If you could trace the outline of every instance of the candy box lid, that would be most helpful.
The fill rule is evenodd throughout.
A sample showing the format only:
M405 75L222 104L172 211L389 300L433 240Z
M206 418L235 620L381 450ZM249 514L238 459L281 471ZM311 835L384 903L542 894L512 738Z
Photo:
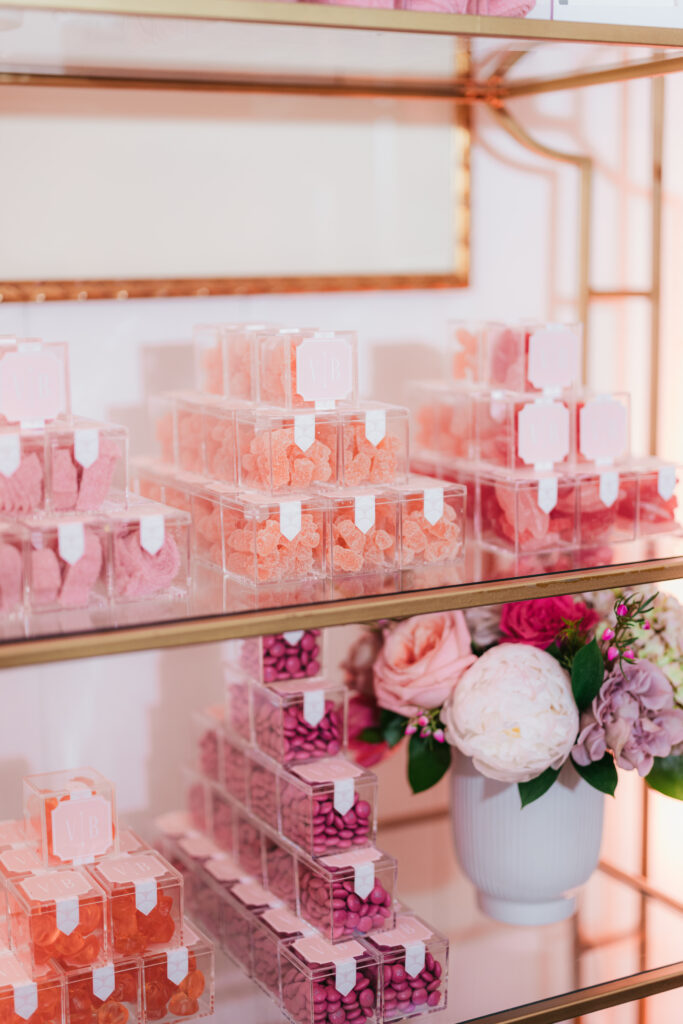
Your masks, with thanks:
M169 526L184 526L190 524L191 518L188 512L155 501L137 496L132 496L126 509L109 502L104 503L102 511L111 525L116 526L120 524L138 526L144 519L162 519Z
M0 822L0 848L27 844L30 840L26 833L25 823L24 819L9 819Z
M34 969L31 975L27 972L12 951L2 949L0 953L0 995L5 996L11 992L13 996L15 1014L26 1021L32 1017L38 1007L38 987L41 992L47 989L61 989L63 984L60 974L53 968L47 965Z
M46 343L38 339L0 338L0 413L7 421L29 427L42 426L45 422L70 414L70 389L68 351L66 343Z
M419 944L423 944L422 959L422 964L415 973L419 973L424 968L424 943L436 940L448 946L448 939L430 924L407 908L403 907L396 913L394 929L368 934L362 941L383 952L404 949L408 954L408 949Z
M376 785L378 779L374 773L362 768L341 756L320 759L309 763L290 765L283 777L283 781L298 783L301 788L309 789L316 793L329 793L333 796L335 809L342 815L348 812L353 806L355 788L358 783ZM368 817L373 812L368 805Z
M293 943L280 945L280 954L294 965L307 977L311 979L334 976L336 989L345 996L355 988L357 970L377 963L377 957L357 940L351 940L333 944L318 934L297 939Z
M264 519L274 512L280 512L283 507L298 504L306 511L324 511L328 506L326 499L318 494L311 494L303 492L288 492L286 499L280 500L255 491L242 490L225 496L222 502L227 506L239 509L246 516Z
M119 854L127 854L139 852L150 849L150 845L135 832L129 828L124 828L119 831Z
M452 497L460 495L464 497L467 493L467 486L424 474L411 473L406 481L397 484L391 485L391 489L396 492L404 498L417 497L421 494L425 496L425 492L440 491L444 495Z
M212 943L195 925L184 918L183 923L183 946L151 951L142 954L139 959L143 966L143 970L152 966L167 965L169 981L179 986L191 969L188 955L190 951L197 957L208 955L213 963L214 948ZM206 988L210 987L208 978Z
M88 431L114 438L128 439L128 431L123 425L79 416L72 416L68 422L57 420L47 425L45 435L48 442L60 443L65 442L69 443L73 441L75 435L79 431Z
M297 916L285 906L266 909L259 917L254 919L254 924L258 927L279 939L286 939L298 937L314 936L318 934L314 928L303 919Z
M271 430L285 423L298 422L304 424L335 423L339 422L340 412L339 408L328 410L316 410L288 409L268 404L262 404L256 405L245 402L240 402L235 413L238 423L249 424L257 430Z
M281 908L283 905L281 901L257 882L251 879L243 879L231 888L231 892L234 899L240 904L252 912L257 912L264 909L269 909Z
M183 860L185 860L191 865L199 863L203 863L214 858L222 858L224 855L222 850L209 837L202 835L189 835L178 839L177 849Z
M306 858L307 867L325 874L329 874L334 881L348 880L353 882L353 891L363 899L367 898L375 887L375 880L378 872L392 871L395 879L397 868L396 859L371 845L366 847L323 856L314 861Z
M50 835L50 848L47 852L51 858L68 862L88 859L118 852L115 786L99 772L89 767L80 767L72 770L65 770L26 776L23 781L24 805L27 834L40 839L45 846Z
M239 864L229 854L222 854L205 862L200 868L198 873L200 877L206 880L211 884L221 887L230 887L243 880L248 880Z
M55 972L63 976L67 985L91 980L93 987L93 994L103 1001L107 1000L114 990L116 984L115 977L117 973L132 970L139 970L139 960L135 957L128 957L117 955L115 962L102 956L92 964L82 967L71 966L67 968L55 963L54 968Z
M8 879L28 876L43 869L44 862L38 851L37 846L29 845L25 841L23 845L10 846L0 852L0 876Z
M275 704L286 705L303 702L304 706L304 720L313 725L318 724L311 720L319 715L318 721L324 714L324 700L335 696L344 697L347 689L343 683L317 678L319 679L293 679L281 680L266 684L252 683L253 693L262 699L266 699ZM306 712L306 704L311 705L308 716ZM318 694L322 695L322 707L318 698Z
M183 885L182 876L157 851L148 850L138 853L108 858L89 867L89 871L106 892L116 895L121 891L135 889L136 905L140 910L151 903L152 908L156 903L156 895L158 888L177 888Z
M76 867L65 869L37 872L25 878L9 883L9 890L19 901L27 913L38 914L56 907L56 921L58 929L68 936L78 925L78 905L103 904L106 895L85 868Z
M154 822L155 828L164 836L177 838L192 831L193 827L190 816L186 810L177 810L164 813L156 818Z
M599 464L609 464L628 456L630 449L630 395L623 393L585 393L579 401L578 426L578 446L580 455Z

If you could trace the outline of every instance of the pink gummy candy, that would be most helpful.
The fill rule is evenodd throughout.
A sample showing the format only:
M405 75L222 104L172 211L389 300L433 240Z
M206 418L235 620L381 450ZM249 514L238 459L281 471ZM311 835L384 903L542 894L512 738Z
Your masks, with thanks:
M98 509L107 497L116 463L120 456L120 452L116 443L107 438L101 438L98 458L87 468L81 467L74 459L72 448L59 448L54 452L52 466L52 499L54 507L61 511L81 511Z
M43 499L43 467L41 461L34 451L21 458L20 464L16 471L9 477L0 474L0 512L8 514L30 513L41 506Z
M91 592L101 573L103 558L101 540L92 530L85 530L85 547L83 556L73 565L66 564L61 590L59 596L59 603L64 607L81 607L88 604Z
M168 588L173 581L180 566L180 556L175 540L170 534L166 534L163 545L157 554L151 555L140 547L138 530L132 530L128 533L116 536L114 540L114 566L116 590L119 595L129 597L142 597L159 593Z
M38 607L51 604L57 600L61 584L61 576L58 555L51 547L31 551L31 601L34 606Z
M22 595L22 559L21 552L11 544L3 543L0 546L0 610L7 611L15 607L20 603Z

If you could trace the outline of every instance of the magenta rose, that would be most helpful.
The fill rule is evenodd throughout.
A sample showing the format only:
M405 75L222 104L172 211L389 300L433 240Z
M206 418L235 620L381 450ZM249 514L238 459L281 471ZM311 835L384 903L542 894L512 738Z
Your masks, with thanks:
M462 611L413 617L400 623L389 632L374 667L374 680L375 696L380 707L409 718L419 715L422 710L441 707L463 674L477 660L471 649L471 639Z
M356 693L350 695L348 706L348 747L351 758L355 763L364 768L369 768L379 763L387 757L392 751L387 742L373 743L367 742L360 737L364 730L374 728L380 728L380 709L372 698L365 695Z
M505 641L512 643L524 643L544 650L551 646L568 622L576 623L583 633L588 634L598 621L598 615L584 603L569 596L561 596L510 603L503 606L500 625L500 630Z

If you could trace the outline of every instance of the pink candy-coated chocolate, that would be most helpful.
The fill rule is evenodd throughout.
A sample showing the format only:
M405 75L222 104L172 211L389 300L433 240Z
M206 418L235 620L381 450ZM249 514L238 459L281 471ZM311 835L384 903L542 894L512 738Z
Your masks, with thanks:
M254 691L254 728L256 745L266 754L283 764L308 761L336 755L341 750L342 732L342 706L329 699L325 700L323 718L313 726L304 717L303 697L300 703L288 702L286 706L275 704L259 690Z
M264 852L266 877L265 882L268 889L291 908L295 909L295 861L291 853L278 843L266 836L264 840Z
M344 816L335 810L330 796L315 796L283 779L281 785L281 806L282 830L284 835L311 855L316 856L367 845L371 837L372 819L372 805L356 792L353 806Z
M261 832L243 817L239 817L237 821L236 836L236 857L237 861L247 874L252 875L260 884L264 881L263 874L263 864L261 838Z
M226 790L235 800L244 805L247 801L247 760L246 755L242 748L225 737L222 750L223 760L221 772L221 778Z
M331 885L319 874L302 862L298 863L301 916L330 939L337 940L387 927L393 921L392 896L376 878L374 889L364 899L354 892L353 880L333 881Z
M37 452L29 452L22 456L18 467L12 475L7 477L0 473L0 513L13 516L30 513L42 507L44 499L44 472L43 463Z
M278 812L277 781L275 773L264 763L251 760L249 764L249 783L250 809L255 816L277 831L278 828Z
M280 634L242 641L240 651L240 663L243 670L250 678L269 683L294 679L304 679L314 677L321 672L321 634L319 629L303 630L299 639Z
M212 837L217 846L225 852L232 853L234 845L233 828L233 815L231 803L217 789L213 789L211 796L212 818Z
M84 527L84 553L78 561L70 566L58 553L56 538L54 544L30 552L30 601L33 608L38 609L57 604L64 608L83 607L88 605L96 585L101 578L103 566L103 554L101 538L93 531Z
M220 760L222 741L222 736L218 726L214 728L209 728L201 735L198 745L198 763L199 769L203 775L215 781L220 779Z
M357 968L355 985L347 995L341 995L335 986L335 977L332 963L329 975L316 980L310 979L286 958L282 958L282 997L285 1011L296 1024L359 1024L376 1019L377 993L377 974L369 967Z
M365 532L355 525L353 507L349 508L347 502L333 509L331 526L332 556L333 575L373 573L383 569L396 567L397 549L397 517L394 503L380 500L375 504L375 524Z
M58 447L52 452L51 498L52 506L59 511L81 511L96 510L100 508L108 496L116 464L121 457L120 447L108 437L100 437L98 458L89 466L84 468L76 461L73 446Z
M370 442L366 436L365 423L352 421L343 424L342 433L343 468L344 481L347 486L354 487L366 484L389 484L395 482L398 477L405 474L407 469L407 454L399 436L389 433L376 445Z
M221 934L224 946L229 955L244 969L248 976L252 976L252 958L251 931L249 915L226 900L222 906Z
M141 547L138 528L132 528L114 534L113 543L114 573L116 595L129 598L145 597L160 593L169 588L175 579L181 564L180 554L174 537L167 531L161 548L156 554L152 555Z
M401 1019L407 1015L421 1013L439 1006L443 999L442 986L446 983L443 974L443 965L427 950L425 958L425 966L419 974L413 977L405 969L405 953L390 956L391 963L385 962L381 968L383 979L383 992L384 1020ZM381 947L381 939L376 944Z
M206 792L203 782L196 780L189 784L186 795L187 809L193 827L199 831L205 833L208 827L206 801Z
M0 542L0 611L7 613L19 607L23 599L23 559L22 554L18 547L10 543Z

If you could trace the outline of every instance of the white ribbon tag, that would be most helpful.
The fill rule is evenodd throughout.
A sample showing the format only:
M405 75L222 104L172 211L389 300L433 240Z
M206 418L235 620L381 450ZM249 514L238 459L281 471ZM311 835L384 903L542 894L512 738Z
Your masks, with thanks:
M179 985L189 973L189 960L188 949L185 947L180 947L176 949L168 951L166 955L167 959L167 978L174 984Z
M15 1013L23 1020L27 1020L32 1017L36 1010L38 1005L38 996L37 983L29 981L25 983L13 986L13 996Z
M18 468L20 464L21 451L20 446L20 437L18 433L8 433L6 434L0 434L0 473L7 478L11 476Z
M325 713L325 702L324 691L319 690L305 692L303 702L303 717L306 722L313 727L316 727L321 721Z
M602 503L609 509L614 504L618 496L619 488L619 473L611 471L601 472L599 479L599 492Z
M382 409L372 409L365 412L365 435L368 442L376 447L386 436L386 411Z
M146 916L157 906L157 884L155 878L147 878L135 881L135 901L136 909Z
M85 468L89 468L97 459L99 455L99 431L96 429L76 429L74 432L74 455L76 462Z
M355 988L356 980L356 962L354 958L350 958L352 959L339 962L335 965L335 988L342 996L346 996Z
M548 514L556 507L558 498L558 482L556 477L547 477L538 481L538 505L540 509Z
M366 863L356 864L354 871L354 892L362 899L366 899L375 887L375 870L374 863L371 861Z
M165 537L165 525L163 515L159 514L140 516L140 547L154 557L161 549L164 543Z
M298 414L294 416L294 442L304 453L310 448L315 439L315 414Z
M295 631L284 632L282 635L286 642L290 646L296 646L300 642L303 637L305 630L297 630Z
M665 501L668 501L672 496L674 492L676 484L676 471L674 465L667 465L660 468L658 472L658 483L657 487L659 496Z
M108 963L103 966L98 968L93 968L92 975L92 983L93 994L103 1001L107 999L115 989L115 969L113 963Z
M354 500L354 521L357 528L364 534L368 532L375 524L375 499L374 495L357 495Z
M63 934L67 936L71 934L79 924L79 902L78 898L68 898L56 901L56 924L59 931Z
M333 804L334 808L340 815L344 816L353 807L355 794L353 778L343 778L334 781L334 789Z
M425 967L426 951L425 943L420 941L404 945L405 953L405 969L408 975L412 977L417 977Z
M423 510L425 518L431 525L435 525L442 517L443 513L444 499L444 490L440 487L434 487L430 488L426 488L423 493Z
M84 526L82 522L60 522L57 527L58 537L58 549L60 557L70 565L77 563L84 556L85 544Z
M286 501L279 504L280 531L285 538L291 541L298 535L301 529L301 519L302 517L300 501Z

